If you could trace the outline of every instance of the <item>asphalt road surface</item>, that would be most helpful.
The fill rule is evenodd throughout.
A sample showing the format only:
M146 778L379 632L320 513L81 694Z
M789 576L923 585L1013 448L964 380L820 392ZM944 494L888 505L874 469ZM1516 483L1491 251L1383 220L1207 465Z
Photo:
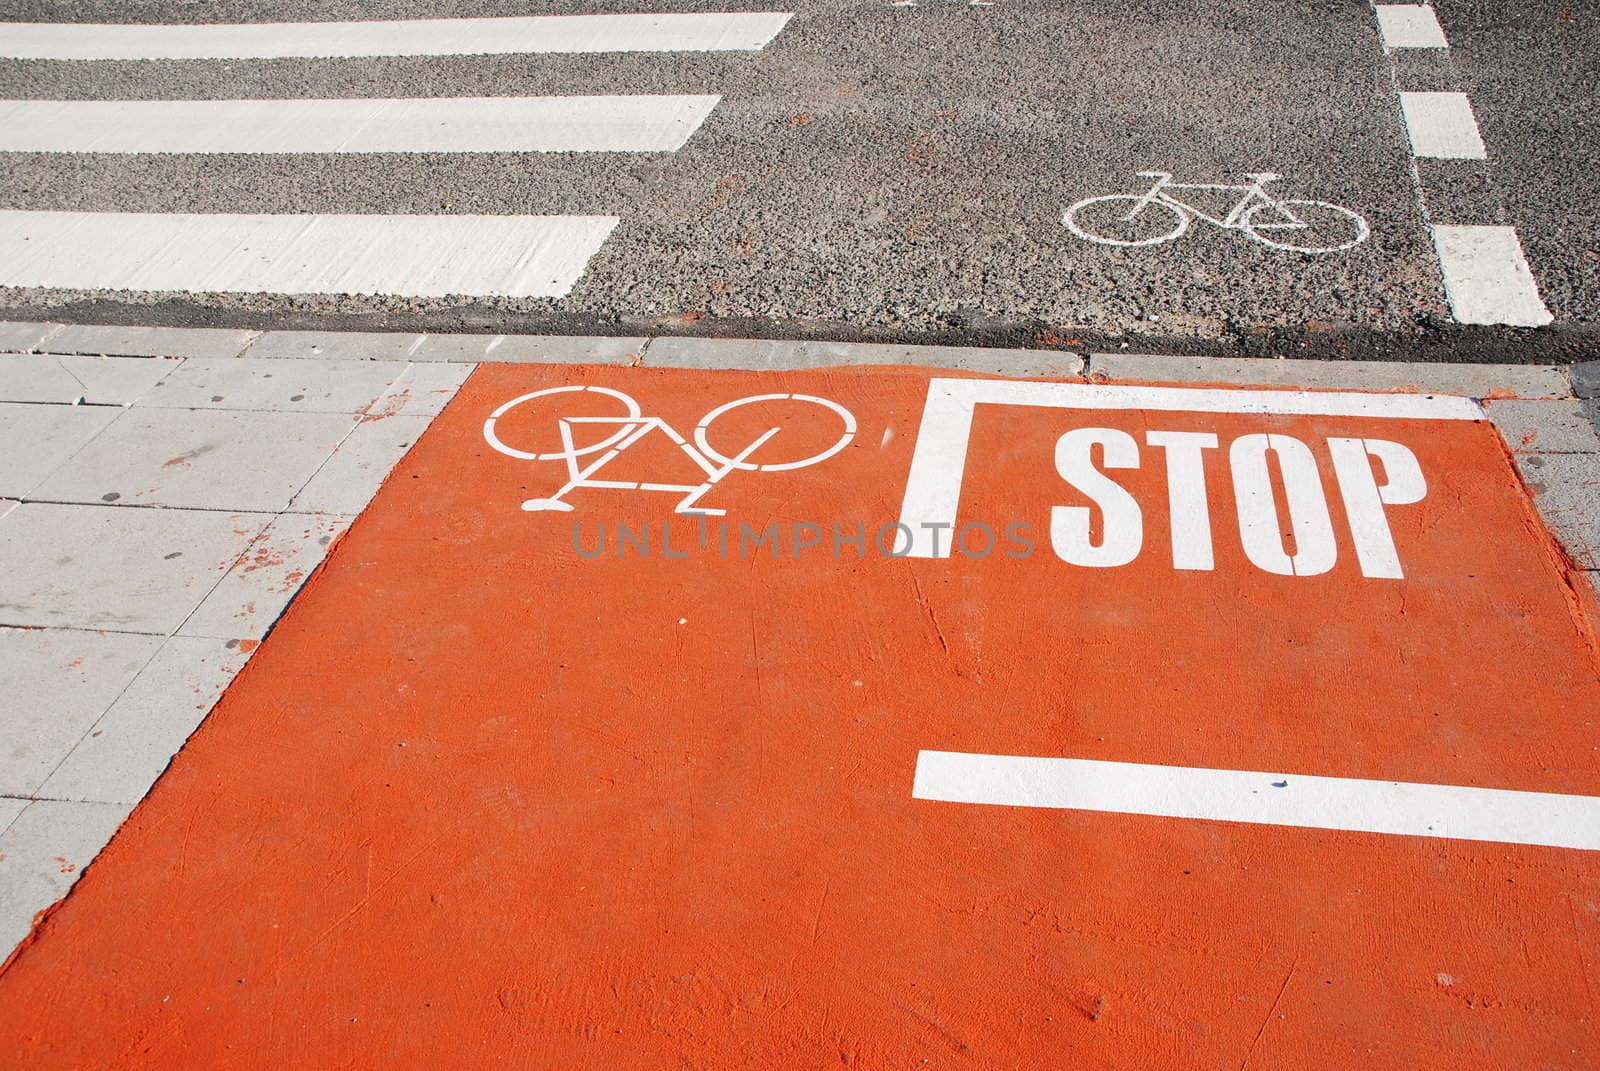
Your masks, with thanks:
M72 284L73 259L48 288L5 276L0 309L8 318L369 329L670 333L1084 347L1195 353L1267 353L1514 361L1592 359L1600 342L1600 235L1593 164L1600 19L1597 5L1541 0L1515 6L1440 0L1436 16L1450 47L1387 49L1368 3L1079 2L916 0L915 4L696 2L432 3L51 3L11 0L4 17L19 22L239 23L673 11L794 11L793 18L760 50L177 60L0 59L0 99L54 101L716 95L721 99L677 151L0 152L0 231L63 212L617 217L560 297L114 289ZM1129 247L1088 240L1063 225L1068 208L1097 195L1148 192L1143 172L1171 173L1174 182L1241 186L1174 195L1225 223L1255 172L1282 175L1265 187L1277 201L1315 200L1345 209L1303 208L1308 231L1227 226L1161 204L1146 208L1140 238L1188 221L1174 240ZM1541 326L1483 322L1447 290L1431 223L1493 228L1520 236ZM1483 159L1416 159L1399 92L1465 93L1483 140ZM1078 219L1087 235L1111 236L1125 214L1088 207ZM1313 254L1278 248L1312 239L1346 247ZM96 249L122 245L113 228Z

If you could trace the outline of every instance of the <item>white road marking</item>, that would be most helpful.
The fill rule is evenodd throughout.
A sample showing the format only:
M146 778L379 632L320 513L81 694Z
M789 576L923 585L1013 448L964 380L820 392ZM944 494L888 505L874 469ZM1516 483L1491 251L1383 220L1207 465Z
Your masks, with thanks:
M1486 152L1468 95L1457 92L1400 92L1400 99L1404 118L1414 155L1425 158L1458 159L1486 159Z
M1369 236L1369 226L1363 217L1345 207L1320 201L1293 199L1279 200L1265 190L1266 184L1282 177L1279 173L1247 173L1248 184L1174 183L1172 173L1147 171L1137 173L1139 177L1155 179L1148 191L1095 196L1078 201L1066 210L1062 222L1073 235L1096 244L1137 247L1172 241L1184 235L1195 217L1223 229L1239 230L1269 248L1312 254L1338 252L1359 244ZM1219 191L1241 196L1225 213L1215 214L1200 205L1215 199ZM1201 191L1200 204L1191 204L1171 191ZM1135 219L1150 211L1145 231L1131 231ZM1128 226L1129 232L1118 231L1118 226Z
M1600 797L1431 784L1072 759L919 751L912 794L917 799L976 804L1052 808L1571 848L1600 851Z
M0 23L0 58L64 60L139 60L246 59L630 52L753 51L762 49L782 30L792 14L784 12L611 14L386 21L153 25L60 23Z
M1541 327L1554 319L1544 304L1514 227L1504 226L1433 225L1431 229L1441 265L1446 292L1454 319L1462 323Z
M1405 48L1448 48L1448 42L1432 6L1417 4L1374 4L1383 43L1386 50Z
M0 101L0 151L100 153L361 153L394 152L670 152L679 149L719 102L718 96L626 96L110 101Z
M152 291L460 296L564 297L617 222L613 216L357 215L258 215L0 211L0 286Z
M932 379L929 386L898 519L911 532L909 547L896 548L911 557L949 557L949 547L938 545L939 530L924 525L955 525L973 419L978 403L1060 409L1121 410L1342 416L1374 418L1482 420L1482 408L1470 398L1436 395L1232 390L989 380Z

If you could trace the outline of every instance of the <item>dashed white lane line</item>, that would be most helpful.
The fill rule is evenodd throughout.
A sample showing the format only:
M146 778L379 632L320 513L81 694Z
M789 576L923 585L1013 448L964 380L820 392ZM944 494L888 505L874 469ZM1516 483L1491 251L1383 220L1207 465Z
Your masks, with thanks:
M1375 4L1375 9L1385 50L1405 48L1426 49L1443 49L1448 47L1447 39L1432 7L1427 5L1399 4Z
M1433 225L1431 229L1441 265L1447 297L1455 320L1468 324L1496 324L1514 326L1543 326L1554 319L1542 300L1515 229L1508 226Z
M0 286L153 291L452 296L564 297L619 220L615 216L351 215L258 215L0 211Z
M754 51L766 47L792 16L785 12L613 14L385 21L159 25L58 23L0 23L0 57L21 59L114 60L253 59L621 52Z
M1487 155L1468 96L1458 92L1400 92L1401 107L1414 155L1424 158L1484 160Z
M0 101L0 151L107 153L612 152L669 152L678 150L718 104L717 95L450 98L124 101Z
M913 798L938 801L1080 810L1600 850L1600 797L1431 784L1067 759L920 751L916 765Z

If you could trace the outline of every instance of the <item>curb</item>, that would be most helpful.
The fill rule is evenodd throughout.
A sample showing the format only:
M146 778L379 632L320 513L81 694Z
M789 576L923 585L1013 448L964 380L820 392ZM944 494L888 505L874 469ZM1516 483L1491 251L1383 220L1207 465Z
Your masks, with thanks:
M589 363L678 368L768 370L852 365L899 364L1026 377L1097 376L1168 381L1335 388L1377 391L1411 390L1486 398L1558 399L1591 398L1600 393L1600 361L1572 366L1572 371L1556 365L1472 364L1084 353L1074 351L886 344L632 336L500 335L314 331L251 331L205 328L83 326L54 323L0 322L0 353L152 357L380 360L426 362Z

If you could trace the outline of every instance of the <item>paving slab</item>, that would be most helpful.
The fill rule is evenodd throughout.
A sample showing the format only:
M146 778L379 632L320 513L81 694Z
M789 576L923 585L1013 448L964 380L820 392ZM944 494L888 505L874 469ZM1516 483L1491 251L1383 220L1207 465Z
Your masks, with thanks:
M814 341L790 341L662 337L652 339L644 353L645 366L678 368L768 370L815 368L843 365L914 365L1007 375L1075 375L1083 369L1083 357L1078 353L1050 350L1000 349L865 343L849 344Z
M266 634L337 539L346 531L353 517L340 515L283 513L274 518L178 631L179 635L258 640Z
M401 362L331 360L289 364L246 357L227 359L190 359L139 403L149 407L337 413L363 413L408 366Z
M142 799L252 654L255 645L217 639L178 636L168 639L141 673L81 740L44 784L38 795L48 798L133 804Z
M1383 391L1401 390L1455 394L1475 397L1570 398L1571 384L1564 369L1552 365L1462 364L1369 361L1326 361L1295 359L1194 357L1159 355L1097 354L1089 356L1088 373L1114 380L1157 382L1196 382Z
M0 834L4 831L33 800L25 798L0 796Z
M163 642L157 637L60 629L0 628L0 692L6 699L0 706L0 795L31 796L146 665Z
M389 416L362 421L296 495L290 508L297 512L353 515L361 512L397 463L429 427L433 418L426 416Z
M105 430L122 412L116 408L18 403L0 403L0 495L25 496Z
M0 353L25 352L38 348L50 336L61 329L62 325L54 323L44 323L0 321Z
M0 1041L28 1067L108 1066L134 1047L149 1066L215 1066L478 1065L510 1052L535 1067L1239 1067L1587 1067L1596 1042L1582 956L1600 925L1600 769L1596 649L1497 433L1468 398L1183 388L952 376L905 368L767 372L483 365L420 439L76 889L0 977Z
M36 487L33 497L62 502L101 502L183 508L274 512L283 510L352 429L355 418L346 414L322 413L171 409L136 407L125 411L93 442Z
M0 524L0 625L101 629L166 635L176 630L231 567L268 522L269 515L201 511L146 509L28 502L17 506Z
M648 339L642 337L456 334L425 335L407 332L266 332L252 344L247 355L258 358L393 360L473 363L485 360L512 363L531 362L630 363L642 352Z
M1585 361L1570 366L1569 373L1575 396L1584 399L1593 399L1600 398L1600 361Z
M40 800L29 802L0 835L0 946L9 949L29 936L36 916L63 897L123 822L131 808L127 805Z
M1542 454L1519 456L1518 463L1524 479L1534 491L1539 512L1573 560L1586 569L1600 569L1600 454Z
M412 416L435 416L441 411L476 366L471 364L449 363L412 364L387 388L382 396L371 406L370 413L375 419L399 415Z
M56 353L144 357L236 357L244 352L259 332L227 329L67 325L50 335L48 341L51 351Z
M0 356L0 401L126 406L137 400L181 364L181 359L101 357L46 354Z
M1514 451L1537 453L1573 453L1600 452L1600 434L1591 422L1581 402L1507 399L1487 402L1485 408L1491 419L1500 430L1508 446Z

